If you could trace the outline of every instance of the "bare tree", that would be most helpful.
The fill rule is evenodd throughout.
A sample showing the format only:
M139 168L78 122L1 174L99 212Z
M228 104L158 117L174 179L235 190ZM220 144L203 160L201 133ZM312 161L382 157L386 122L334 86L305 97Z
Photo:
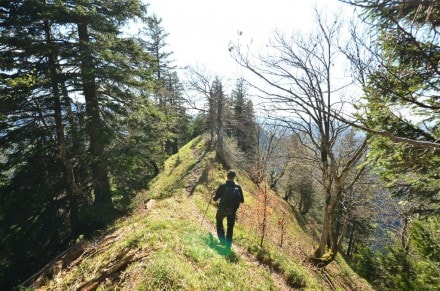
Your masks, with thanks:
M316 181L320 181L320 176L316 170L318 168L316 159L311 151L300 143L302 139L296 134L291 136L284 146L288 149L288 153L287 158L288 162L286 168L286 174L283 179L285 192L284 199L298 208L300 214L304 215L308 213L315 199L316 188L315 184L320 184Z
M204 70L193 68L188 69L189 75L187 86L190 90L201 96L202 102L202 106L197 98L188 98L188 102L193 109L207 113L207 121L209 128L211 143L216 149L217 153L221 158L225 159L225 147L224 138L226 134L224 122L225 108L227 99L224 93L222 81L218 76L214 76L207 73Z
M274 189L280 177L284 175L285 169L287 166L288 157L286 152L283 152L283 146L281 145L286 133L286 129L282 127L277 123L261 122L257 127L255 132L256 136L255 139L257 142L255 160L251 173L252 180L258 184L262 183L267 177L269 180L269 184L270 188Z
M306 35L298 34L289 38L277 33L268 47L271 51L269 56L261 56L255 62L239 43L231 47L230 51L235 61L265 82L261 85L257 85L254 81L254 86L261 94L270 110L277 113L277 117L301 137L301 143L311 151L318 162L321 177L320 181L325 199L323 222L319 245L314 252L312 259L317 265L324 266L335 259L338 249L338 243L335 231L335 211L338 204L346 187L354 182L349 179L358 175L349 174L355 171L366 149L366 139L360 136L354 142L353 146L346 153L336 152L336 145L344 141L344 136L349 126L338 121L334 116L333 112L339 112L343 110L343 104L339 98L342 91L349 83L339 79L337 75L341 70L336 64L344 59L338 45L342 23L337 19L328 23L321 14L316 12L317 30Z
M215 124L216 120L214 99L212 95L213 93L213 85L215 78L212 74L208 73L203 69L199 68L188 68L188 73L187 82L186 86L189 92L193 92L194 94L186 99L190 107L190 109L205 113L207 116L207 123L208 123L211 140L212 143L214 141L216 125Z

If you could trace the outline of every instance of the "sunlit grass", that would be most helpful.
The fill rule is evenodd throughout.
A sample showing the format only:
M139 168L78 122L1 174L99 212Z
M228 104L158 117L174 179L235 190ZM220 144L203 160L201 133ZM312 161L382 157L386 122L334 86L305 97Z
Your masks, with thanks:
M269 216L266 236L262 249L260 245L261 233L259 227L258 217L253 217L259 201L257 188L242 171L238 169L238 182L243 188L245 195L245 203L240 209L234 233L234 244L261 264L256 264L222 245L210 230L214 230L216 207L214 203L208 204L213 193L218 186L225 181L225 171L215 158L215 153L209 151L207 142L200 138L192 141L166 162L164 171L150 184L150 188L138 198L142 200L156 199L156 203L148 208L143 206L132 215L118 220L104 232L105 236L96 241L96 249L91 248L80 262L55 276L42 290L71 290L96 277L118 259L120 255L127 251L145 253L142 257L128 264L105 282L100 282L97 290L272 290L278 289L271 272L277 272L290 286L307 290L322 290L323 283L315 271L302 262L295 248L310 246L313 240L304 232L290 213L288 206L271 192L269 195L272 209ZM285 232L285 245L281 248L279 244L280 232L278 222L283 216L286 221ZM340 272L348 276L348 280L356 281L356 275L344 264L339 264Z
M193 140L180 149L178 153L172 156L165 162L164 169L153 181L148 191L148 194L146 198L163 198L168 197L185 192L187 179L192 173L192 171L198 162L200 162L194 152L198 152L203 153L207 151L207 144L205 140L200 137Z

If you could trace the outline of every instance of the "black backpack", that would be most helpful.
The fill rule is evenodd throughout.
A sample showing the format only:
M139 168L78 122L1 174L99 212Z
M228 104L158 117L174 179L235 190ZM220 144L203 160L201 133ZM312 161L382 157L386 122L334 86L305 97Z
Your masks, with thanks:
M225 184L224 192L221 198L219 206L220 211L228 215L232 214L239 208L240 200L240 193L239 188L235 185L231 185Z

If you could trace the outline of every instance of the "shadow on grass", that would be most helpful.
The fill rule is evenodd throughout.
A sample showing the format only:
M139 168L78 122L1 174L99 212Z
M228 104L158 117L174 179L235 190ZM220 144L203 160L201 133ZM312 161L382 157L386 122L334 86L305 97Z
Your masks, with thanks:
M303 231L305 231L307 230L306 226L308 222L307 218L304 215L300 214L292 205L291 212L292 213L293 213L299 226L300 226Z
M208 174L211 169L212 171L212 161L210 161L208 165L203 169L202 173L198 178L198 180L194 184L191 189L188 196L193 196L194 192L198 185L207 184L208 184L209 180ZM203 153L198 159L191 169L187 173L190 174L193 168L194 168L204 160L205 158L212 150L209 146L205 146L204 152Z
M219 255L224 256L226 260L232 263L236 263L239 259L236 253L230 247L226 245L221 243L218 239L214 238L212 234L210 232L207 237L204 238L205 242L208 246L210 248L217 252Z

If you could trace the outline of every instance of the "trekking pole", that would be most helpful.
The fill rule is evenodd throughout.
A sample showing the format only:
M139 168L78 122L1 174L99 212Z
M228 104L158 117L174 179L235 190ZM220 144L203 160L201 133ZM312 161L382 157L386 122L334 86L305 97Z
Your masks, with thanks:
M202 225L207 213L209 206L211 203L212 195L211 198L209 200L203 216L202 218L201 225Z
M212 194L209 188L210 188L209 185L209 180L210 182L209 175L211 173L209 173L210 168L208 168L207 171L207 178L206 185L210 194L210 198L209 200L203 216L202 218L201 225L201 227L206 216L209 206L211 202L212 196Z

